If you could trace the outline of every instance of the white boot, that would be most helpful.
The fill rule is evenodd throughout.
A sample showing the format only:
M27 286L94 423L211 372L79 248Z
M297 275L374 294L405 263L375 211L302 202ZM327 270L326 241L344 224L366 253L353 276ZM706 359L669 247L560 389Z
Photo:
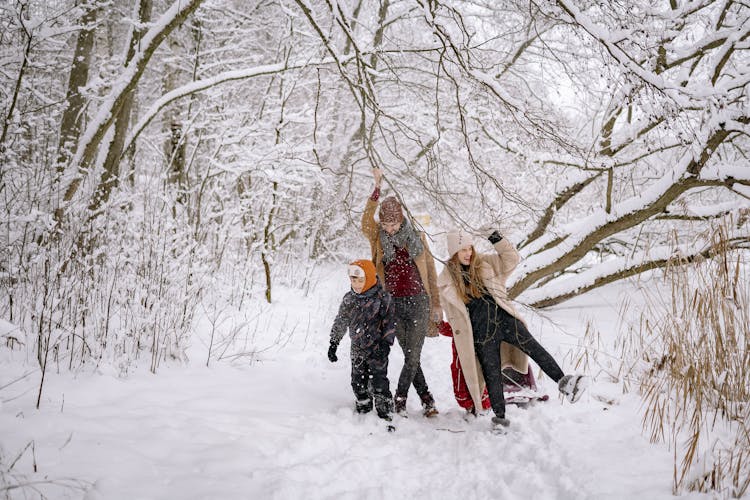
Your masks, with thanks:
M580 398L582 394L588 386L590 382L588 377L581 375L564 375L558 383L559 391L565 396L567 400L573 403L577 402Z

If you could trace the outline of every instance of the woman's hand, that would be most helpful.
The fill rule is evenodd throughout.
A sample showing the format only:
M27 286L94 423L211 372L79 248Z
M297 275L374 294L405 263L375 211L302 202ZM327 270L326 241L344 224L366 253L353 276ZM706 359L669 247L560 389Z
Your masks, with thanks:
M478 235L489 240L493 245L504 238L498 227L497 223L491 223L480 226L477 231Z
M439 324L443 319L443 312L442 308L438 305L433 304L431 307L430 316L430 320L434 323Z

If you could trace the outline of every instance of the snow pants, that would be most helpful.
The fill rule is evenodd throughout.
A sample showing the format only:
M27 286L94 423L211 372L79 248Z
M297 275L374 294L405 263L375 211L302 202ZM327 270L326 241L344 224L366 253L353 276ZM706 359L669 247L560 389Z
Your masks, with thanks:
M421 352L429 326L429 312L430 308L429 297L425 294L406 297L394 297L396 320L396 337L404 355L404 364L400 374L396 390L396 397L406 398L411 384L421 398L430 394L421 366Z
M532 336L524 324L500 307L486 307L487 313L480 318L472 318L472 326L474 338L474 346L486 383L492 408L497 417L505 417L505 401L503 393L503 377L501 368L502 364L500 357L500 343L504 341L517 347L531 358L553 381L557 382L564 376L560 367L554 359Z
M359 402L374 400L374 405L380 417L392 414L393 406L392 395L389 388L389 381L387 377L388 359L390 348L388 344L382 343L374 347L362 349L352 345L351 356L351 385L355 396Z

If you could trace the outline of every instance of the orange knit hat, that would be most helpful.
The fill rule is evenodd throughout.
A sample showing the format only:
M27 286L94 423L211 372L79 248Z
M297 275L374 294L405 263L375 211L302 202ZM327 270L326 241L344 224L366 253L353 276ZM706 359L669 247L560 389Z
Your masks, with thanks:
M374 264L369 260L363 259L351 262L349 266L349 272L350 276L365 277L365 283L361 294L368 290L376 284L376 270Z

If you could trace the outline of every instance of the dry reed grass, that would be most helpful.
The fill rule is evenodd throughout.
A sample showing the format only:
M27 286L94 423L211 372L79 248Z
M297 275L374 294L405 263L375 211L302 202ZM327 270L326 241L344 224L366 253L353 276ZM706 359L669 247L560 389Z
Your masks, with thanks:
M689 491L712 492L736 498L745 496L750 485L750 310L750 278L746 261L748 252L719 253L714 259L686 264L678 258L663 274L663 282L646 289L646 306L639 315L640 320L618 343L622 356L621 377L636 384L644 399L643 427L653 442L667 442L674 453L673 492ZM726 227L720 227L711 236L714 244L724 245L728 242ZM661 293L665 284L669 293ZM631 310L627 305L621 314Z

